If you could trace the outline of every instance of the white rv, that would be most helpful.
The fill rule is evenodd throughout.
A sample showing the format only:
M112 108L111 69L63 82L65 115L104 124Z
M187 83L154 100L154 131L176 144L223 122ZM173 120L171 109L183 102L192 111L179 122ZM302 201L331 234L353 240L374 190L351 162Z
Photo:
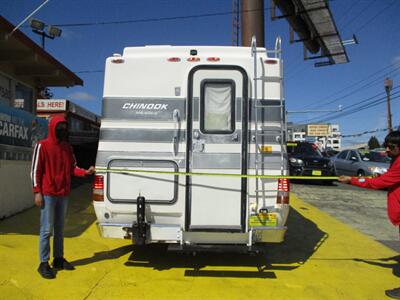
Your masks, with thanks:
M283 241L289 208L289 184L286 178L260 178L260 175L287 176L286 132L285 110L283 96L283 67L281 57L280 41L278 37L274 51L256 47L254 38L251 47L171 46L128 47L124 49L123 55L114 55L106 60L103 103L103 113L96 164L97 171L93 191L94 206L100 231L103 237L131 238L135 244L168 243L172 248L187 249L210 249L222 247L239 247L250 250L258 243Z

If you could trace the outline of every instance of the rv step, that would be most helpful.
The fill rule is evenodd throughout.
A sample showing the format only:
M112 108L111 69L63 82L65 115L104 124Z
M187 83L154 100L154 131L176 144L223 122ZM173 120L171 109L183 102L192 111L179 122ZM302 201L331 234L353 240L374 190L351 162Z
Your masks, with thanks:
M183 252L189 252L193 253L196 252L203 252L226 253L228 252L233 253L264 253L266 249L261 245L254 245L250 246L244 245L237 245L215 244L182 244L184 245L178 244L169 244L167 249L168 251Z
M264 105L255 105L256 108L281 108L284 106L282 105L270 105L266 104Z

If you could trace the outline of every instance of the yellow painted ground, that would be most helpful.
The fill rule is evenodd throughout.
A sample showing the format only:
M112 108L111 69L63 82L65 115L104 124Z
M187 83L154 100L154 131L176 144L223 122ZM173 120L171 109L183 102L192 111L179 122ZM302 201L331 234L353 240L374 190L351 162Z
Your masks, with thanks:
M400 286L400 279L392 274L396 261L389 259L398 254L293 196L291 200L292 207L288 233L284 244L270 246L268 254L264 257L237 255L199 254L195 257L164 252L160 249L151 249L146 252L136 250L133 252L129 241L100 238L94 223L93 207L84 199L89 199L88 186L84 185L74 191L70 207L65 240L65 256L77 266L75 272L60 271L55 280L43 280L36 271L38 264L38 209L33 209L0 222L0 299L199 299L278 299L350 299L385 299L384 289Z

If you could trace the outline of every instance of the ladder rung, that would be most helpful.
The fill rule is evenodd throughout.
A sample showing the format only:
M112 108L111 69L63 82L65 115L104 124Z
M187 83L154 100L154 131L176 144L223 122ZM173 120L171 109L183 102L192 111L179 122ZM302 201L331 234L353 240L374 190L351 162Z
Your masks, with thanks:
M256 105L253 107L258 108L283 108L283 105L270 105L264 104L266 105Z
M282 136L282 134L280 133L256 133L256 136Z
M255 80L260 80L272 82L278 82L282 81L282 77L274 76L263 76L255 78Z

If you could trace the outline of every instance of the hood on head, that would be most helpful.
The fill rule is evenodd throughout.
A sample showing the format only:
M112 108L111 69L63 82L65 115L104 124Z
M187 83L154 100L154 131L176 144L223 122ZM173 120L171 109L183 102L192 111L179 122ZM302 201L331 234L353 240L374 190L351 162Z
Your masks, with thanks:
M56 128L57 124L62 123L68 123L63 115L54 115L50 120L48 127L48 137L50 141L54 143L58 143L58 141L56 135Z

